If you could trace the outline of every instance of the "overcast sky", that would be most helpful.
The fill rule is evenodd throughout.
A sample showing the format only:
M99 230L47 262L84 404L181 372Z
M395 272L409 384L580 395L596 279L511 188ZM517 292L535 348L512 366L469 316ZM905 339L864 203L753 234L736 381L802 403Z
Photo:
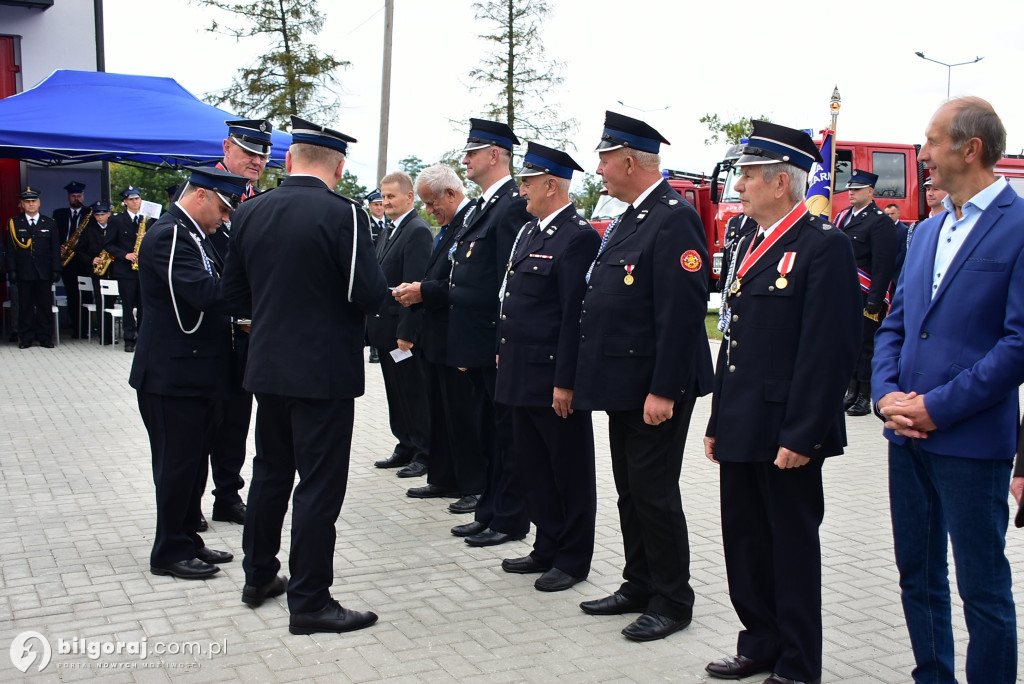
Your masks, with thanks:
M593 172L605 109L645 119L673 143L662 151L664 167L709 173L724 149L703 145L708 132L698 119L709 111L727 119L764 114L784 125L819 130L829 123L829 97L837 84L842 97L837 137L849 140L920 143L930 115L946 96L947 68L918 58L915 51L949 64L985 57L980 63L952 68L952 95L973 94L990 100L1008 128L1008 152L1020 154L1024 148L1024 39L1024 4L1018 0L931 0L924 2L847 3L659 0L548 0L554 12L541 30L548 57L563 63L564 85L545 96L544 105L580 122L572 154L583 167ZM455 126L449 121L478 116L495 94L470 90L468 72L478 65L487 44L477 37L489 28L475 18L470 0L396 0L388 169L397 169L397 160L413 154L430 163L464 143L469 125ZM266 45L254 38L239 42L204 30L213 18L230 23L231 18L187 0L104 0L107 72L170 76L196 95L227 87L239 67L251 63ZM352 66L339 73L341 106L336 120L320 122L356 137L347 166L365 186L374 186L379 129L384 3L323 0L320 5L327 18L316 45ZM159 8L159 18L144 8Z

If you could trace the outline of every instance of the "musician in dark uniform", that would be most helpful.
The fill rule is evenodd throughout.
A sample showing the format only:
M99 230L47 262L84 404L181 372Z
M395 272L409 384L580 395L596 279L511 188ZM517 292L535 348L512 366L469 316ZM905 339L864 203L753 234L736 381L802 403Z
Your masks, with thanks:
M80 270L90 274L93 290L92 296L97 304L101 300L100 279L110 277L111 262L107 260L110 254L104 251L113 233L109 201L100 200L88 206L89 213L81 224L82 230L71 262ZM101 306L97 306L98 323L103 326L103 337L107 344L112 344L113 318L103 315ZM97 275L96 270L102 269L105 262L107 270L101 275Z
M228 219L245 187L243 178L216 169L195 168L176 203L146 232L139 253L139 278L145 312L128 384L137 390L140 412L150 437L157 506L157 523L150 563L153 574L203 580L219 571L215 564L232 561L232 554L207 548L198 533L201 500L205 481L205 467L217 405L227 394L230 347L230 322L219 276L223 265L206 238Z
M841 395L856 361L860 337L861 303L850 242L840 231L808 212L804 202L808 171L822 156L807 133L757 120L738 165L743 173L736 186L745 212L762 228L738 242L739 261L724 301L728 324L718 357L711 415L704 440L706 457L719 464L723 543L730 597L742 624L736 654L710 663L706 670L714 677L737 679L763 672L772 673L765 684L820 682L822 638L821 615L821 563L818 531L824 511L821 468L825 457L842 453L846 438Z
M530 555L502 561L503 571L517 573L543 573L534 584L540 591L562 591L585 579L589 574L594 545L596 506L595 454L591 412L571 408L577 367L581 304L586 286L585 275L600 245L600 235L577 212L568 195L573 170L583 170L568 154L530 141L520 173L520 194L527 198L527 211L536 218L524 226L514 244L501 291L496 401L512 407L515 458L531 521L536 525L536 538Z
M852 243L858 268L858 276L862 293L864 318L861 337L861 351L844 399L847 415L862 416L871 412L871 365L874 349L874 337L888 308L888 293L895 269L898 241L896 228L891 219L874 202L874 187L878 179L878 175L856 168L847 184L851 205L837 216L835 225L845 233Z
M513 433L510 407L494 401L496 373L495 357L497 348L498 294L514 239L523 225L532 219L510 173L512 149L520 141L506 124L470 118L471 128L462 161L469 179L484 191L468 214L456 237L449 291L449 328L448 365L466 370L477 389L477 394L487 398L461 421L467 431L478 424L487 465L487 484L474 510L475 528L464 540L471 546L490 546L524 538L530 527L524 500L517 478L512 445Z
M38 340L43 348L53 348L52 334L54 329L52 308L54 303L52 285L60 280L62 271L59 236L56 221L39 213L41 201L39 192L28 186L19 196L22 212L9 220L4 233L6 267L9 281L16 284L18 300L18 329L19 349L30 348L34 340Z
M660 639L690 624L695 594L690 586L688 534L678 485L687 430L696 399L711 390L712 366L704 321L707 309L709 267L705 233L697 211L667 184L660 172L659 144L667 142L659 132L641 121L608 111L600 145L598 170L610 195L630 205L607 229L590 272L582 309L580 344L573 408L580 410L606 410L609 422L609 441L625 553L624 584L610 596L580 604L588 614L608 615L638 612L643 614L622 631L626 637L640 641Z
M429 415L422 405L425 389L422 353L418 347L422 317L422 311L402 307L393 297L388 297L380 313L367 319L367 334L370 344L381 352L380 363L387 397L391 430L397 441L392 457L406 464L398 473L399 477L419 477L427 473L430 434ZM413 183L408 174L397 172L382 177L380 187L384 208L391 226L376 243L376 256L390 287L419 278L423 273L430 255L433 238L428 226L415 209ZM396 361L392 354L395 350L411 353L409 357Z
M134 352L138 330L143 312L139 290L138 262L137 248L140 232L143 236L151 220L140 213L142 200L140 190L130 185L120 194L127 211L114 215L111 219L113 230L106 248L115 258L108 276L118 280L118 291L123 307L123 325L124 347L126 352Z
M334 578L335 526L346 492L354 413L354 398L363 394L365 315L377 313L389 291L376 260L365 213L357 203L331 190L342 177L350 136L292 116L292 144L285 160L289 176L276 189L247 200L234 215L231 254L225 277L225 293L235 304L236 315L251 315L252 325L244 385L257 399L256 449L243 534L245 582L242 600L253 607L285 590L286 579L278 576L281 532L296 473L300 478L292 499L291 551L289 561L292 577L287 586L291 633L342 632L363 628L376 621L376 614L345 609L330 594Z
M463 183L454 170L442 163L425 168L415 180L416 190L426 210L441 226L421 280L400 283L393 295L403 306L412 306L423 310L419 345L423 355L427 390L424 400L430 411L430 446L426 486L410 489L408 495L424 491L430 496L451 495L460 497L448 507L451 512L464 513L474 512L486 482L486 461L481 457L482 449L480 430L466 419L476 414L487 397L472 381L469 374L447 364L449 325L449 288L452 263L450 253L456 237L472 204L466 197ZM452 527L452 535L464 537L486 529L475 521Z
M77 181L73 181L64 186L67 193L69 207L63 207L54 211L53 218L57 224L61 246L65 244L74 235L76 230L90 214L84 203L84 194L85 184ZM78 261L74 260L62 269L62 277L67 299L67 308L72 330L72 338L78 338L85 335L80 326L80 315L81 309L80 294L77 280L78 276L92 277L92 269Z

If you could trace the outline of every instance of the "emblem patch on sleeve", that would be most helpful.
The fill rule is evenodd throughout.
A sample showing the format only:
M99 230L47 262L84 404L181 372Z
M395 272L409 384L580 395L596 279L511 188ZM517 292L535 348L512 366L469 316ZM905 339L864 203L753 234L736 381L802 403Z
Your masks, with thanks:
M701 268L702 262L699 254L694 250L688 250L681 255L680 262L683 269L689 272L696 272Z

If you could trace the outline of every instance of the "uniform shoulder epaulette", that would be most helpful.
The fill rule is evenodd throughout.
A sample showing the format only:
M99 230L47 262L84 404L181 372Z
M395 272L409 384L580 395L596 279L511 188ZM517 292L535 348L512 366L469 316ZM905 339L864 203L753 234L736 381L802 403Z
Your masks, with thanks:
M680 202L680 198L674 197L667 193L660 198L661 202L670 206L677 206Z
M822 231L828 231L832 230L834 226L828 221L824 220L819 216L810 215L809 218L810 223L817 228Z
M876 214L880 215L884 213L883 210L876 208Z
M348 203L358 205L356 206L361 206L362 203L358 201L343 195L339 193L333 189L329 189L330 194L335 196L340 199Z

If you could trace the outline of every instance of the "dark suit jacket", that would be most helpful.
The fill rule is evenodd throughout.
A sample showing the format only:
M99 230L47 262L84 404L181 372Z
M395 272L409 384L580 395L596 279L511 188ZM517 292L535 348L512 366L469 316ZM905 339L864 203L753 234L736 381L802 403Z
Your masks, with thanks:
M31 243L27 249L16 245L10 233L10 223L4 226L4 239L6 243L6 267L9 274L16 274L18 281L34 281L41 280L52 282L61 274L60 243L56 225L53 219L38 213L36 225L31 227L25 214L21 213L11 219L18 241L26 245L31 238Z
M432 235L426 222L413 209L396 228L393 236L385 242L386 235L381 237L376 246L377 258L385 277L388 286L393 287L405 282L412 282L421 278L431 253ZM401 306L394 298L388 296L380 313L367 318L367 333L370 344L385 352L395 349L397 338L419 344L422 311Z
M431 252L421 279L421 295L423 302L412 307L423 309L420 335L420 347L425 359L431 363L446 364L448 347L449 301L449 281L452 265L448 255L472 203L469 202L453 216L449 225L444 228L444 233Z
M933 453L967 458L1012 459L1017 444L1018 388L1024 381L1024 200L1010 187L1005 187L984 211L943 275L938 290L932 296L933 264L946 211L919 224L914 234L891 310L876 335L872 388L874 401L893 391L922 393L930 416L937 427L922 446ZM884 431L889 440L902 445L907 438Z
M235 314L253 318L244 386L249 391L304 398L335 399L359 397L364 391L363 349L366 313L377 313L388 293L384 277L376 260L365 213L356 203L330 190L320 179L309 176L287 177L280 186L243 202L232 216L231 252L225 272L225 295L232 301ZM355 270L352 274L354 234L355 238Z
M77 219L72 226L71 217L71 211L70 207L65 207L55 210L52 215L58 230L60 242L62 243L67 241L70 235L81 223L87 214L91 213L88 207L83 206L78 212Z
M129 383L135 389L160 395L217 398L224 398L228 395L229 365L231 351L228 308L222 293L222 280L207 271L203 255L205 251L215 275L220 265L207 251L200 231L179 206L172 204L166 213L148 230L140 248L140 282L142 307L146 312L139 332Z
M113 229L110 233L106 249L116 258L107 277L116 278L130 278L137 277L138 272L132 269L132 263L126 259L126 255L134 251L137 238L137 228L127 211L112 216L109 222ZM141 216L140 221L144 220L147 232L155 223L151 218ZM207 236L207 240L211 240L212 236Z
M713 371L705 326L710 268L703 225L695 209L663 180L636 209L619 222L595 264L581 311L580 349L573 405L578 409L615 411L642 409L649 393L679 401L694 399L711 391ZM632 284L626 284L627 266L631 266Z
M499 358L495 400L513 406L551 407L553 387L573 389L575 384L579 338L581 304L586 286L585 275L597 252L601 237L576 211L575 206L568 206L541 232L538 228L539 221L535 219L520 240L512 258L507 283L507 295L501 308L499 327Z
M841 454L846 443L843 395L855 365L861 343L862 302L850 240L831 225L805 212L802 218L745 273L739 295L729 297L731 319L728 339L722 342L717 363L712 410L706 434L716 438L715 456L721 462L773 462L780 446L812 458ZM787 275L787 287L777 287L778 265L786 252L796 252L792 270ZM738 245L744 254L752 238L748 235Z
M847 208L837 218L836 225L842 229L852 243L857 266L871 275L871 287L864 300L865 306L881 306L884 302L885 295L893 279L898 248L896 226L888 215L873 202L851 219L848 226L842 227L845 217L853 209Z
M449 301L449 328L448 365L453 367L494 368L497 349L498 292L507 264L513 242L521 227L534 218L526 211L526 200L520 197L516 183L510 179L483 206L469 214L467 224L458 232L455 259L450 278Z

